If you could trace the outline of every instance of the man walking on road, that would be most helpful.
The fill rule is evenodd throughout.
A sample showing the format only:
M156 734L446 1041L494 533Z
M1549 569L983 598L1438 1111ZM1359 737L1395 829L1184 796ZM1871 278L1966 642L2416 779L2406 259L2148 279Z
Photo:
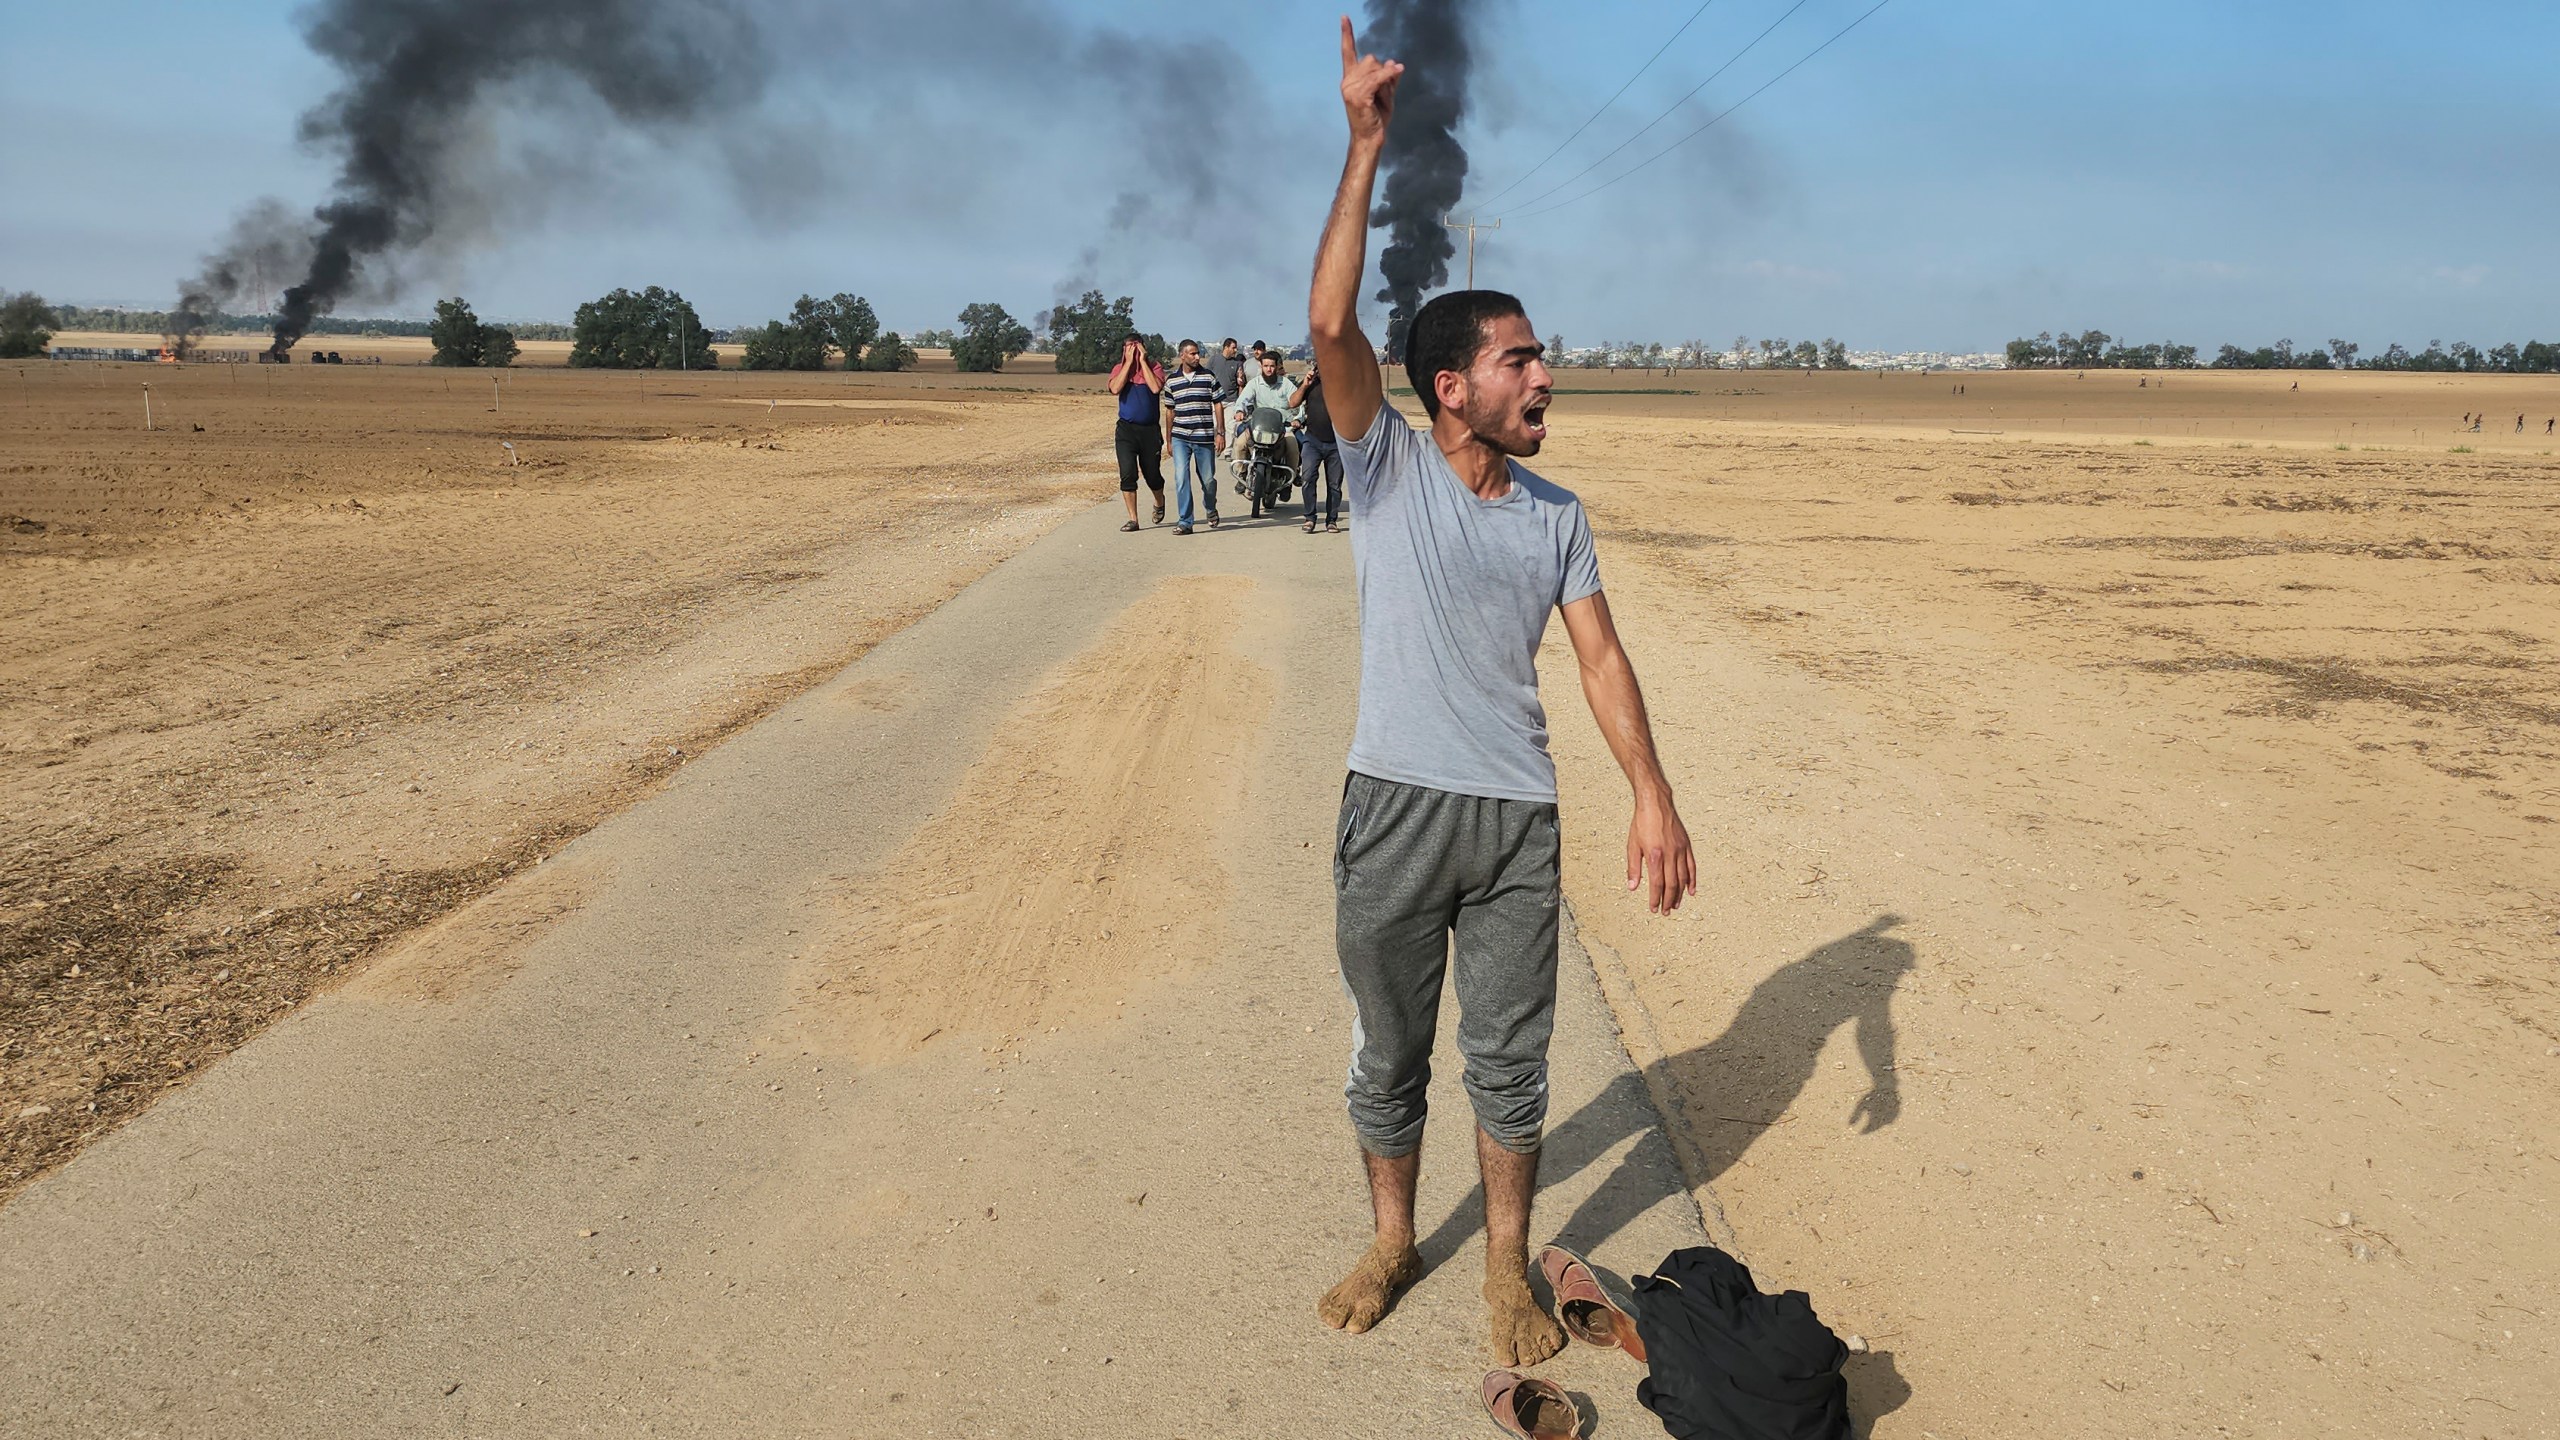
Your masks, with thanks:
M1197 341L1185 338L1178 347L1176 371L1166 380L1164 399L1170 413L1168 446L1174 463L1177 535L1193 534L1193 482L1195 473L1208 525L1214 529L1219 524L1214 460L1225 411L1215 373L1205 365Z
M1580 502L1516 462L1540 451L1552 386L1539 342L1517 299L1488 290L1442 294L1413 317L1403 363L1431 423L1421 434L1384 401L1380 368L1356 318L1372 195L1402 64L1358 54L1349 19L1342 21L1342 93L1351 132L1346 165L1315 263L1309 319L1359 523L1352 532L1362 635L1361 696L1335 850L1338 961L1357 1013L1346 1093L1373 1199L1374 1244L1318 1304L1325 1323L1357 1333L1375 1325L1424 1265L1414 1245L1414 1199L1441 982L1453 935L1465 1088L1475 1114L1487 1240L1484 1293L1496 1362L1534 1365L1564 1343L1526 1283L1527 1234L1545 1112L1558 957L1559 857L1555 780L1534 661L1551 612L1562 609L1588 703L1635 793L1626 853L1630 888L1646 886L1649 909L1666 914L1695 889L1695 862L1655 750L1638 683L1614 630Z
M1313 364L1290 397L1291 408L1304 416L1301 440L1300 477L1305 488L1307 511L1303 529L1309 534L1317 530L1319 479L1324 483L1324 530L1338 532L1343 468L1336 435L1322 389L1319 364Z
M1140 529L1135 491L1142 472L1153 497L1153 523L1162 524L1165 512L1164 481L1159 460L1164 438L1159 427L1159 394L1165 386L1164 372L1147 357L1143 341L1133 334L1123 339L1121 356L1108 375L1107 388L1118 400L1118 417L1115 429L1115 448L1120 474L1120 487L1129 516L1121 530L1131 533Z
M1235 337L1226 337L1221 343L1218 354L1209 358L1208 364L1219 383L1218 402L1224 407L1218 440L1222 450L1230 436L1229 429L1236 417L1235 403L1248 372L1247 362Z
M1231 405L1235 399L1246 373L1246 362L1234 337L1226 337L1221 344L1219 354L1206 362L1217 380L1219 388L1217 398L1221 404Z

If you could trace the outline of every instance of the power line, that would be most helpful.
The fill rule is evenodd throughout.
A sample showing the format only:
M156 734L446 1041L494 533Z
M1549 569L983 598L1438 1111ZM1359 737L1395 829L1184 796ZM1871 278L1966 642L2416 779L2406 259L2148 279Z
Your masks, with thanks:
M1654 54L1568 137L1546 156L1503 187L1477 202L1478 207L1516 188L1563 152L1642 77L1716 0L1705 0Z
M1805 5L1810 0L1798 0L1723 65L1620 144L1562 182L1520 204L1535 205L1567 188L1605 163L1665 120L1746 55L1771 33Z
M1539 209L1507 215L1506 219L1520 219L1557 210L1579 202L1626 179L1683 146L1803 66L1893 1L1878 0L1874 5L1804 56L1678 140L1619 174L1574 196Z

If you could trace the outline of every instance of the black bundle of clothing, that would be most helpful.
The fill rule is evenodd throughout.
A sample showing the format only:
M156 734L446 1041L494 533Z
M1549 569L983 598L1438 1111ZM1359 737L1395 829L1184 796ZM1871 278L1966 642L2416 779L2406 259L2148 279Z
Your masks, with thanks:
M1654 1274L1632 1280L1640 1298L1635 1320L1649 1357L1650 1377L1639 1385L1638 1397L1678 1440L1847 1440L1851 1433L1842 1365L1848 1352L1843 1342L1817 1318L1807 1294L1796 1290L1773 1296L1759 1292L1747 1267L1717 1248L1701 1246L1674 1251Z

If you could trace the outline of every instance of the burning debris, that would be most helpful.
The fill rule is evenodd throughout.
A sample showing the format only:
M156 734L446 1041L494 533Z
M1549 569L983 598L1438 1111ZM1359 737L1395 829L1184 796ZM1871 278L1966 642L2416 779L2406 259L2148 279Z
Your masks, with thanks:
M282 289L270 352L280 357L365 279L368 266L424 245L458 207L450 203L461 181L490 158L474 116L501 85L533 77L574 82L623 123L668 129L760 90L767 68L756 25L737 0L321 0L303 18L305 39L343 76L340 88L300 119L301 137L340 154L332 196L305 219L268 200L244 213L226 244L182 290L168 338L183 353L218 306L246 299L263 309L279 269L296 277Z
M1402 362L1406 328L1428 291L1445 285L1456 245L1442 220L1463 191L1470 160L1455 131L1465 116L1473 50L1462 18L1463 0L1369 0L1362 48L1409 64L1398 86L1382 161L1383 179L1370 223L1389 232L1378 262L1386 286L1374 297L1389 304L1386 351L1397 364Z

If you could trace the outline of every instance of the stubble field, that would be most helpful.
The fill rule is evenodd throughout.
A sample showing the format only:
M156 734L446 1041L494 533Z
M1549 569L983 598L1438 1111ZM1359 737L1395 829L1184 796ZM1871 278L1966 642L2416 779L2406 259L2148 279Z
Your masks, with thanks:
M2560 680L2560 443L2538 434L2560 395L2547 380L2347 375L1970 375L1569 372L1543 470L1580 492L1702 861L1702 896L1671 922L1637 914L1619 880L1625 793L1554 649L1545 666L1566 803L1568 897L1691 1171L1764 1281L1810 1289L1828 1318L1875 1340L1852 1382L1876 1435L2540 1435L2560 1421L2553 1105L2560 1089ZM696 753L911 620L1111 486L1090 382L1048 375L868 377L447 372L381 367L0 366L0 1199L380 949L556 847Z
M169 366L51 362L0 367L0 829L0 1198L383 948L548 853L715 741L911 622L1095 494L1110 461L1083 406L1033 393L965 388L948 372L848 383L847 377L440 371L410 366Z
M1590 505L1608 583L1702 858L1702 896L1670 923L1645 917L1622 892L1623 784L1594 732L1553 689L1570 656L1546 657L1568 813L1568 894L1691 1162L1766 1282L1801 1287L1881 1353L1852 1363L1853 1392L1881 1435L2535 1435L2560 1422L2553 1115L2560 1067L2560 465L2539 433L2560 386L2535 380L2175 375L2165 391L2090 375L1705 378L1697 395L1560 401L1548 468ZM2456 431L2462 412L2486 408L2506 424Z

